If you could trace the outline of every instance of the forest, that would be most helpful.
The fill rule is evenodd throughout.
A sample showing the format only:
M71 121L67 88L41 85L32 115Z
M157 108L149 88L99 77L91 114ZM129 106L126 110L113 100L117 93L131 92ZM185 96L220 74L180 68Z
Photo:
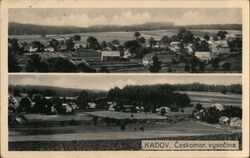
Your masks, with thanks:
M160 22L156 23L146 23L139 25L124 26L112 25L102 25L87 27L82 27L66 26L60 27L62 26L46 26L30 24L12 23L10 21L9 26L9 35L42 35L42 36L46 35L57 34L57 35L62 34L84 33L91 32L106 32L127 31L135 31L162 30L166 29L171 30L177 30L181 28L182 27L184 27L191 30L242 30L242 25L240 24L222 24L200 25L195 25L177 26L172 23L167 23L169 22L164 23Z

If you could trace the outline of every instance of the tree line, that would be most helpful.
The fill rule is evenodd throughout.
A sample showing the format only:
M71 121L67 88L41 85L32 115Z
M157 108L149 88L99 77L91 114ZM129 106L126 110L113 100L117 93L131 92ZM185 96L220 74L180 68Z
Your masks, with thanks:
M180 26L176 26L172 23L147 23L139 25L124 26L112 25L97 26L85 27L62 26L46 26L30 24L13 23L9 23L9 35L39 35L60 34L67 34L76 33L97 32L103 32L122 31L138 31L136 30L144 31L151 30L172 29L180 29L181 27L185 27L188 29L210 30L242 30L242 25L240 24L224 24L202 25L194 25Z

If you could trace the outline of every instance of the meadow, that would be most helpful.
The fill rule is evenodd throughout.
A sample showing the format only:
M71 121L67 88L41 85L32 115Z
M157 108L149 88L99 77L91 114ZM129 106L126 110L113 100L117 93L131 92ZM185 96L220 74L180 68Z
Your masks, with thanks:
M105 40L106 42L110 42L115 39L118 39L122 45L125 41L126 41L135 39L134 38L134 32L130 31L126 32L101 32L81 33L78 34L81 36L81 41L79 41L83 44L86 44L86 41L89 36L93 36L93 37L97 38L98 41L101 42ZM47 41L48 39L57 38L67 38L71 37L76 34L66 34L64 35L47 35L45 39L39 35L10 35L9 38L16 38L21 41L24 41L29 42L35 40L37 40L43 42ZM156 40L160 40L163 36L167 35L170 36L178 34L178 30L153 30L151 31L139 31L144 38L145 38L147 42L151 36L152 37ZM191 32L195 35L193 36L202 37L206 34L210 36L216 35L219 30L191 30ZM242 31L230 30L224 30L230 33L242 34Z
M197 105L195 104L200 103L204 106L202 107L209 107L212 105L210 104L219 103L228 106L232 105L233 106L242 107L242 95L234 94L224 94L217 92L203 92L185 91L178 91L181 93L185 93L189 96L191 100L191 104Z

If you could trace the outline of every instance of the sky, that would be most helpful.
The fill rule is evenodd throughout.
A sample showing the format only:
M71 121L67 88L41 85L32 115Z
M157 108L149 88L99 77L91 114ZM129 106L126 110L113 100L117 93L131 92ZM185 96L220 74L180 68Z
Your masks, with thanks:
M16 85L39 85L59 87L69 88L86 89L104 90L108 90L115 87L119 87L122 88L127 85L144 85L165 84L181 84L199 82L199 83L219 85L241 84L242 80L240 75L87 75L89 74L81 75L75 75L71 74L67 75L17 75L11 74L13 75L9 75L9 84Z
M19 8L17 9L9 9L9 22L16 22L20 23L45 25L58 26L69 26L88 27L94 25L122 25L120 26L129 25L140 24L148 22L172 22L176 25L184 25L207 24L242 24L242 12L240 8L146 8L112 8L95 8L91 9L81 8L68 9L58 8Z

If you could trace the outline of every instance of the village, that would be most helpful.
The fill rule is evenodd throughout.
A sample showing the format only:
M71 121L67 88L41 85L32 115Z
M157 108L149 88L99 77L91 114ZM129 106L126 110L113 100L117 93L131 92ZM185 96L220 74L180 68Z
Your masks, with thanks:
M242 40L242 35L229 33L226 31L218 31L215 35L211 36L206 34L202 37L196 36L190 31L183 28L178 31L176 35L169 36L165 35L158 39L151 37L144 38L142 33L138 31L134 32L134 36L129 39L121 41L118 39L110 39L110 41L98 41L97 37L89 36L85 41L80 35L64 36L49 36L43 35L37 40L9 38L9 71L14 72L100 72L181 72L241 72Z
M153 125L158 123L156 122L178 123L176 122L195 121L202 122L208 124L213 124L224 128L228 128L232 131L237 131L241 130L241 124L242 112L241 107L230 106L230 103L211 102L208 106L202 105L202 101L195 105L191 105L192 101L186 93L180 93L172 92L162 95L162 91L158 92L157 96L161 100L170 96L172 101L166 99L160 102L151 103L147 103L145 98L136 101L131 99L118 97L122 90L118 88L108 90L110 91L105 95L91 95L84 91L80 92L77 96L64 97L52 96L46 96L49 90L41 92L31 93L20 93L20 91L16 90L9 93L9 126L15 128L33 126L35 122L39 122L39 126L45 122L47 127L54 126L64 126L81 125L83 122L88 125L90 124L97 125L98 119L101 124L120 126L120 131L125 131L127 126L138 126L140 130L144 130L143 126L148 124ZM148 93L154 93L147 89ZM222 94L225 98L228 95ZM133 93L133 87L130 91Z

